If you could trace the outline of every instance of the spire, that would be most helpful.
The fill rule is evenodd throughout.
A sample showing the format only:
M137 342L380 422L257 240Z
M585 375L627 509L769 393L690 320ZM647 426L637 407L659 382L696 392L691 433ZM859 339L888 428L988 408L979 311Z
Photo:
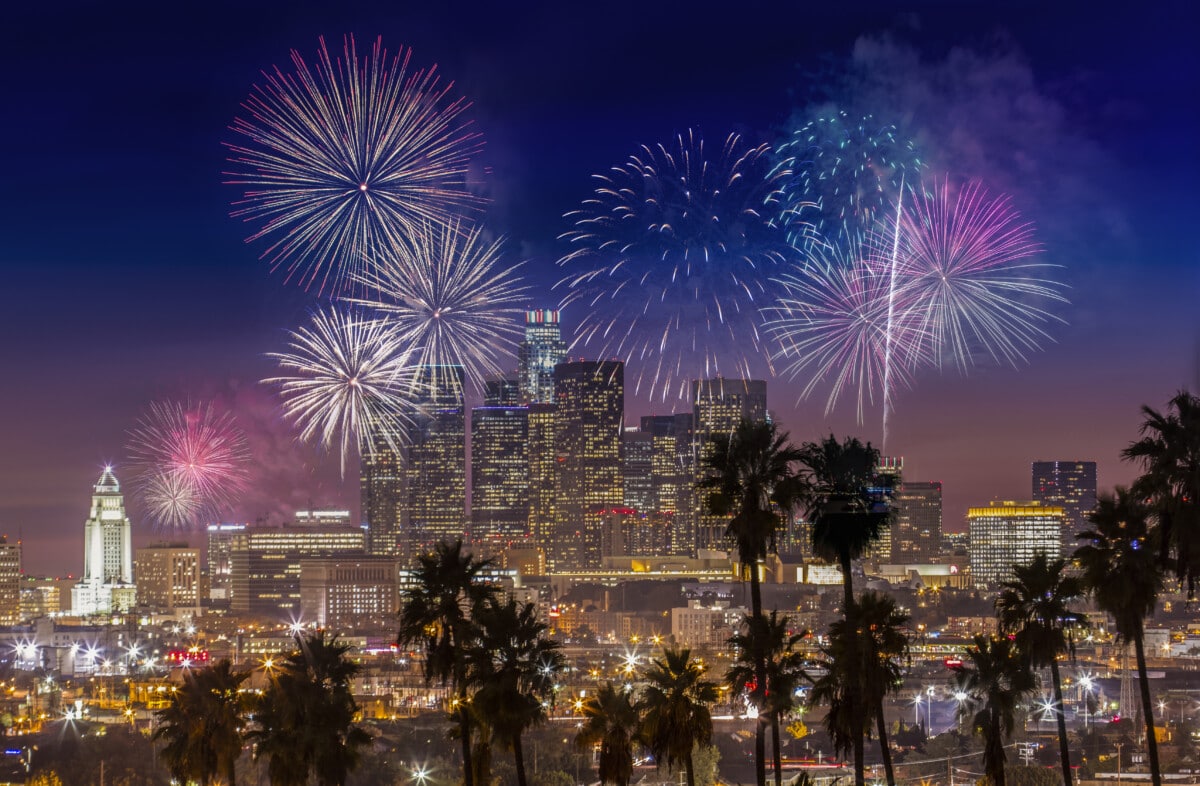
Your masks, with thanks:
M113 473L113 469L111 465L106 465L102 474L94 487L95 494L115 494L120 492L119 484Z

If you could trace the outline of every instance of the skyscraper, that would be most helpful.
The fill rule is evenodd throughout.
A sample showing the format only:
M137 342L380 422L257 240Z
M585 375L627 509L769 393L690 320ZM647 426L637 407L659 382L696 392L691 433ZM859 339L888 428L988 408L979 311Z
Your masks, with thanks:
M488 383L484 406L473 408L471 449L472 501L471 512L473 540L495 540L508 541L526 536L529 531L530 501L529 407L517 405L516 386L497 381Z
M623 506L644 513L654 512L659 510L653 475L654 463L654 439L652 434L633 429L626 429L623 434Z
M22 550L20 541L9 543L7 535L1 535L0 540L0 625L16 625L21 619L21 566Z
M380 555L402 555L405 548L403 524L406 488L403 459L384 434L378 432L379 424L367 424L368 433L364 435L364 443L369 443L369 448L362 451L360 462L360 484L361 514L366 526L367 548L370 553Z
M557 407L553 404L535 404L528 406L528 443L527 447L529 494L528 531L536 548L541 549L543 556L548 555L554 538L557 513L555 490L558 463L556 451L557 423Z
M1013 564L1027 565L1039 553L1045 553L1051 560L1060 556L1060 534L1065 516L1063 508L1059 506L1046 506L1036 502L992 502L986 507L972 507L968 509L969 544L968 548L973 582L977 585L990 585L1009 578Z
M1064 525L1061 538L1064 554L1073 551L1076 545L1074 536L1085 528L1086 517L1097 505L1097 484L1096 463L1089 461L1034 461L1032 465L1032 493L1033 499L1044 504L1062 506L1065 514Z
M891 562L897 564L919 564L940 562L942 555L942 484L938 482L910 482L902 481L892 495L891 542Z
M276 527L248 527L230 532L231 596L231 610L239 614L253 614L284 622L300 619L300 587L301 563L305 558L342 555L348 560L364 556L364 534L361 528L344 524L322 523Z
M554 570L578 570L599 566L599 519L595 514L598 510L621 505L623 494L621 451L624 409L624 364L619 361L578 361L558 364L554 372L554 392L556 415L555 459L557 464L555 483L556 509L555 535L549 556Z
M695 462L694 483L700 479L705 461L712 451L712 439L717 436L731 434L742 420L761 422L767 419L766 382L761 380L745 380L716 378L693 381L692 395L694 420ZM732 547L725 536L728 518L709 515L704 509L703 501L699 495L694 495L694 514L696 523L695 548L727 551Z
M232 541L235 534L245 532L246 524L214 524L207 527L206 557L209 580L209 599L215 604L227 608L232 594Z
M566 359L567 347L561 336L558 310L539 309L526 311L525 339L518 348L518 374L523 403L550 403L554 401L554 367Z
M444 540L450 541L464 537L466 528L466 439L463 397L464 389L464 374L462 366L430 366L422 369L416 389L424 391L419 402L422 409L412 429L406 472L407 481L405 530L412 545L410 556L421 552Z
M671 515L671 550L673 555L690 556L695 553L694 510L695 493L693 485L695 466L693 435L694 414L689 412L666 415L651 415L641 417L640 431L652 435L653 452L652 481L657 502L655 511Z
M131 524L125 510L123 496L111 467L106 467L94 487L90 513L85 525L84 571L80 581L72 590L72 611L78 615L103 614L131 609L136 599L133 575Z
M136 550L134 566L139 606L176 614L199 615L201 603L200 592L200 551L181 543L159 543Z

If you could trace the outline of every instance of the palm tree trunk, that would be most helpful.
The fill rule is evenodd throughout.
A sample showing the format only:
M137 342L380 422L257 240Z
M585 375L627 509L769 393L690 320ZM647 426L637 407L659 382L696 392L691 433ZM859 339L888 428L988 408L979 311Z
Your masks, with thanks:
M993 786L1005 786L1005 779L1004 754L1001 722L999 708L991 707L989 714L989 733L988 738L985 742L986 749L985 756L985 773L991 777Z
M1056 709L1056 715L1064 786L1072 786L1072 781L1067 733L1065 719L1065 707L1062 694L1060 674L1056 658L1051 658L1050 664Z
M692 752L689 752L685 758L685 769L687 786L695 786L695 778L693 757Z
M1134 636L1134 640L1143 712L1145 720L1147 745L1153 786L1161 786L1161 778L1151 699L1146 668L1143 641L1143 632L1139 627Z
M749 565L753 631L750 640L753 648L756 688L760 697L765 697L768 691L765 653L763 640L765 632L759 576L756 559L752 558ZM755 773L758 786L766 786L766 764L764 734L766 720L764 707L759 707L759 715L757 719L755 743Z
M778 714L773 714L771 719L774 774L775 786L782 786L781 750L780 749L780 720Z
M883 708L883 703L881 699L876 708L876 713L877 730L881 747L881 754L884 766L886 778L888 786L895 786L895 776Z
M459 722L464 771L464 786L473 786L473 776L471 746L471 735L469 711L464 701L460 697L459 706Z
M855 786L865 786L865 772L862 710L857 682L852 681L847 685L854 758ZM851 633L847 642L847 656L850 663L857 663L858 638L854 610L854 600L851 571L851 560L848 552L840 555L840 564L843 574L844 604L844 617L847 623L847 628Z
M512 741L518 786L527 786L526 775L522 744L520 733L515 733Z

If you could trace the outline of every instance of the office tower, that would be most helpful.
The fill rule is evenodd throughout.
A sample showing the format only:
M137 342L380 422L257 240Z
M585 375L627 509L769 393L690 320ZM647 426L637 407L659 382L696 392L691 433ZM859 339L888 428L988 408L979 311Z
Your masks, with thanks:
M1032 463L1032 489L1033 499L1047 505L1056 505L1064 508L1065 518L1062 534L1063 554L1071 553L1076 546L1075 534L1086 529L1086 517L1097 505L1097 484L1096 463L1089 461L1037 461Z
M484 406L473 408L471 450L472 502L471 506L472 540L509 541L527 536L529 530L530 502L529 408L518 404L517 386L513 380L488 382Z
M713 450L712 440L717 437L731 434L742 420L759 422L767 420L766 382L759 380L743 380L716 378L694 381L692 389L696 462L693 483L698 482L704 474L704 463ZM731 545L725 534L728 522L727 517L707 514L702 496L697 493L694 497L694 513L696 524L695 548L730 551Z
M422 369L418 379L421 409L412 430L406 472L407 483L405 528L411 546L408 552L410 557L428 550L440 542L464 538L466 529L466 439L463 397L464 375L462 366L429 366Z
M0 537L0 625L11 625L19 623L22 619L21 598L21 571L22 545L20 541L10 543L6 534Z
M657 511L659 502L655 487L653 474L654 464L654 439L652 434L633 429L626 429L623 435L622 459L623 465L623 506L643 513Z
M314 557L343 556L348 560L364 556L365 536L361 527L336 524L312 524L277 527L250 526L230 533L230 608L234 613L261 616L281 623L300 619L300 573L302 560Z
M539 309L526 311L525 339L518 348L518 376L523 403L552 403L554 399L554 367L566 359L567 346L561 337L558 310Z
M626 507L614 507L599 511L595 514L599 520L600 546L601 558L646 557L664 557L672 555L670 542L672 519L671 514L642 512Z
M528 443L529 511L527 528L535 547L541 549L544 555L550 553L555 533L556 513L555 485L557 474L556 436L557 430L556 406L552 404L530 404L528 408Z
M307 622L315 622L320 628L345 629L370 625L391 627L399 607L399 573L397 560L392 556L358 556L318 557L302 559L300 563L300 618Z
M200 550L189 547L186 543L159 543L136 550L134 564L138 606L174 614L199 615L201 603L200 594Z
M206 562L209 582L209 600L218 606L228 607L231 596L232 578L232 564L231 560L232 540L235 534L246 530L246 524L214 524L207 527Z
M81 580L72 590L72 610L74 614L82 616L128 610L135 604L136 594L133 578L131 524L125 510L123 496L111 467L106 467L94 487L90 513L85 525L84 571Z
M921 564L941 562L943 554L942 533L942 484L938 482L902 482L893 491L892 499L891 538L890 561L895 564Z
M404 541L403 518L405 506L404 458L379 429L379 423L368 423L360 462L360 494L362 518L366 525L368 552L380 555L399 555L407 545ZM405 437L398 435L392 441L401 445Z
M1029 564L1037 553L1044 553L1052 560L1060 556L1060 534L1065 516L1062 506L1048 506L1035 502L992 502L987 507L973 507L968 509L969 555L973 582L977 585L990 585L1010 578L1013 564Z
M689 412L666 415L651 415L641 417L640 431L651 434L653 442L653 456L652 479L657 500L654 510L672 515L671 549L674 556L692 556L695 551L694 517L695 495L694 485L695 459L693 440L694 414Z
M555 480L556 512L555 536L550 546L549 560L554 571L592 569L600 564L597 510L621 505L623 494L621 452L624 406L623 363L618 361L581 361L558 364L554 372L554 396L557 409L555 447L557 470Z

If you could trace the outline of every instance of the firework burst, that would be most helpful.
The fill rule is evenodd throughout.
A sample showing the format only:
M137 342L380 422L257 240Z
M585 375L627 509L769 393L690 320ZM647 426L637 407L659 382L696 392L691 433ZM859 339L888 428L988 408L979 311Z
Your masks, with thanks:
M438 371L461 365L468 381L478 387L487 376L503 374L505 360L514 348L519 335L518 323L526 290L517 276L517 266L505 266L501 260L503 240L486 241L479 227L465 228L457 220L444 224L423 224L412 247L394 246L357 280L372 294L372 298L352 300L384 316L400 342L415 348L410 363L423 369L433 387L460 386L459 375Z
M778 156L791 171L781 202L783 217L799 215L806 219L797 227L789 227L789 240L798 248L807 248L815 243L857 241L870 235L896 202L906 175L911 182L923 165L912 143L900 137L895 126L880 123L869 115L856 119L842 112L808 122L779 147Z
M325 450L338 446L343 477L347 460L359 450L372 451L383 445L399 452L412 417L412 372L410 347L382 319L372 318L353 310L337 306L314 312L310 324L290 333L287 351L267 355L275 360L284 374L263 381L280 389L285 415L300 429L303 440L316 442Z
M236 499L247 487L249 454L246 439L232 414L219 412L212 405L175 402L154 402L130 432L129 450L139 496L159 525L166 527L185 527L196 523L203 517L215 517L229 509Z
M752 363L760 357L770 365L762 346L760 310L775 299L774 278L781 274L791 250L779 221L781 185L790 172L772 164L769 146L749 147L734 133L712 157L698 134L688 130L671 145L644 146L624 164L596 177L599 184L592 197L566 216L575 227L561 236L572 248L559 262L569 273L555 285L567 288L561 307L581 306L583 313L574 345L587 345L603 357L619 357L638 370L634 389L665 400L674 391L684 398L689 380L699 375L753 376Z
M234 169L226 182L246 188L232 215L261 225L247 240L271 239L262 256L307 288L342 293L353 275L373 259L378 249L409 240L424 221L446 221L465 210L478 209L481 200L466 190L468 163L483 143L464 118L468 103L448 97L452 85L441 83L435 69L409 71L410 49L403 48L391 58L378 38L370 54L360 58L352 36L345 38L343 58L331 57L323 38L313 67L293 50L293 73L274 69L242 105L248 116L236 118L231 128L247 141L228 145Z
M890 267L879 236L872 236L862 243L849 241L844 245L811 247L806 262L779 279L788 293L766 312L771 316L766 331L779 343L774 357L782 361L781 374L807 380L800 395L805 399L824 384L829 387L825 411L829 414L843 395L852 392L856 399L858 420L862 423L865 406L890 395L897 385L911 385L912 372L922 361L919 325L902 309L889 308L893 292Z
M1068 302L1062 293L1063 285L1051 278L1056 266L1037 260L1041 247L1035 240L1032 223L1024 222L1006 197L994 197L977 181L955 189L947 179L915 195L898 223L896 273L907 315L918 327L925 354L939 367L951 363L964 372L981 357L1013 365L1027 361L1027 353L1038 350L1042 342L1050 338L1044 326L1062 320L1049 309Z

